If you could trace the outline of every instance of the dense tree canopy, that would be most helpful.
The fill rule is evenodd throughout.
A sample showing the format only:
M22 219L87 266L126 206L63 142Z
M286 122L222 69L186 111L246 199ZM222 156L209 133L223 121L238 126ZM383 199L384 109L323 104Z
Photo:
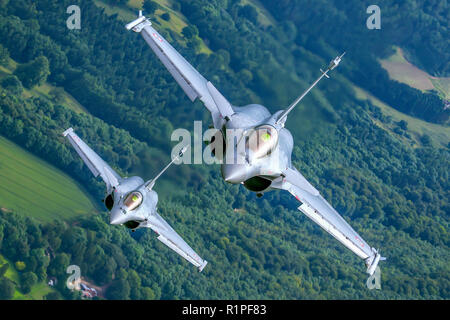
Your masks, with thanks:
M149 0L144 0L143 5L143 9L144 9L146 14L150 15L154 14L154 13L158 7L158 5L155 1Z
M14 295L15 289L14 283L10 280L6 278L2 277L4 278L0 278L0 300L8 300L12 299L13 295Z

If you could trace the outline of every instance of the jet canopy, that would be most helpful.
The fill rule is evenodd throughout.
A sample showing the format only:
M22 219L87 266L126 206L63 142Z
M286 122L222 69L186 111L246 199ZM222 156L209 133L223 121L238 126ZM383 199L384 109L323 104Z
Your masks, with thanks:
M250 157L255 158L261 158L269 155L272 151L278 144L278 132L274 126L268 125L261 125L253 129L248 136L246 148L250 153Z
M143 198L142 194L140 192L134 191L135 192L131 192L125 199L123 203L129 212L130 211L134 210L142 204Z

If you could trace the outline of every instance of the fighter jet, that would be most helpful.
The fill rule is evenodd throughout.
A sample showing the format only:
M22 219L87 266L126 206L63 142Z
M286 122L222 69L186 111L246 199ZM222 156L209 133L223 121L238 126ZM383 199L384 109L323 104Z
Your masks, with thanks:
M229 183L242 185L261 196L265 192L276 189L287 190L302 204L297 208L366 262L367 272L372 276L380 260L384 260L375 248L371 247L358 234L320 194L291 163L291 156L293 148L293 137L285 127L287 116L293 109L323 77L329 77L328 73L339 65L344 54L333 59L317 80L287 108L271 114L267 108L261 105L255 104L240 107L234 106L207 80L174 49L153 27L151 21L140 13L137 19L126 25L126 28L140 34L184 91L193 103L198 97L211 114L213 125L218 133L211 140L213 154L222 159L221 172L224 180ZM220 143L224 144L224 154L219 152Z
M157 239L191 263L201 272L208 262L202 259L173 229L157 212L158 195L153 189L156 181L169 167L171 164L182 156L186 149L181 150L179 154L154 178L146 182L140 177L136 176L123 178L117 173L103 160L84 142L76 135L72 128L68 128L63 134L69 141L95 177L100 176L106 184L106 195L103 202L110 213L110 224L115 225L123 225L133 231L139 228L150 228L158 234Z

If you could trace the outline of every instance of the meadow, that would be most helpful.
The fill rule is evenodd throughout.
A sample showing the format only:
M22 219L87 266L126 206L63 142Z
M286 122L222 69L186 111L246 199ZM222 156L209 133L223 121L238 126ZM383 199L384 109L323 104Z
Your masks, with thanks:
M450 98L450 77L434 77L410 63L405 57L403 50L399 47L395 47L395 53L386 59L380 61L382 66L389 74L390 78L406 84L412 87L423 91L430 90L436 90L440 96L446 99Z
M14 211L31 216L42 222L47 222L56 219L68 219L76 217L80 215L92 213L95 209L94 204L75 181L61 171L41 160L5 138L0 136L0 206L3 211Z

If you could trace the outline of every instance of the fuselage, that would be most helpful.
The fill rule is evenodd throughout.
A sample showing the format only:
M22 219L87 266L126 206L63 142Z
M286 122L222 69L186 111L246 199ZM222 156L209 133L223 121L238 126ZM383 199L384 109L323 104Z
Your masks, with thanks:
M114 225L124 225L128 228L133 230L138 228L147 221L150 215L156 212L158 197L157 193L152 190L148 190L142 178L135 176L136 177L125 178L119 181L119 185L115 187L113 191L105 199L105 204L110 212L110 223Z
M283 126L275 123L282 110L272 115L265 106L254 104L242 107L233 107L235 112L232 116L230 120L225 123L221 131L224 138L225 145L224 149L223 162L221 166L221 172L225 181L234 184L242 184L250 190L259 193L269 190L273 179L280 177L282 171L291 166L291 156L293 148L293 139L291 133Z

